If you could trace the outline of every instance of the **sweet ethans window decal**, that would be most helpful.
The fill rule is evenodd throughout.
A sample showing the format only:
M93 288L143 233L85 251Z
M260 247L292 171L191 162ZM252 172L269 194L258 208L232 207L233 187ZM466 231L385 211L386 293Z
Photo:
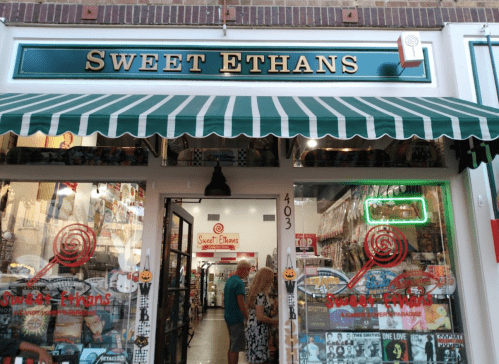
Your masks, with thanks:
M95 252L96 244L96 236L94 231L87 226L80 224L73 224L65 227L59 231L53 242L53 250L54 256L47 265L36 274L27 284L28 287L31 287L50 270L57 264L60 264L67 267L78 267L88 262Z
M297 295L300 363L323 363L442 362L467 363L460 305L454 269L446 184L429 185L396 181L390 184L373 181L367 184L322 184L304 183L295 185L295 218L298 235L317 234L317 255L297 257Z
M134 343L141 344L142 356L147 349L144 345L149 334L137 331L136 322L140 315L137 304L139 287L139 268L141 252L145 189L143 183L6 182L0 181L0 191L8 191L0 206L0 340L15 338L43 347L51 353L56 362L89 363L95 364L114 363L129 364L134 361ZM151 280L152 276L145 275L144 280Z

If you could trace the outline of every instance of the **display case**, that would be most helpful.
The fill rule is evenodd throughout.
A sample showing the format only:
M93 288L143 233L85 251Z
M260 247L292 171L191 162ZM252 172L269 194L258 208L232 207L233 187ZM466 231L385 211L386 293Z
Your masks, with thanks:
M437 362L466 363L465 342L453 256L453 242L446 184L411 184L393 182L389 184L295 184L296 220L300 236L313 236L317 243L317 251L304 252L298 245L297 267L300 273L297 279L300 356L300 363L388 363Z

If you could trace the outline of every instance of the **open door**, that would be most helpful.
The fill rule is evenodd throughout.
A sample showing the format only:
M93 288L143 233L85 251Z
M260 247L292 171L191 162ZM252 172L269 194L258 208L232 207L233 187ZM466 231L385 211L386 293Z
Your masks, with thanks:
M160 284L158 307L155 362L163 364L185 364L187 360L188 332L189 328L190 285L192 250L193 219L191 215L170 199L166 199L162 248Z

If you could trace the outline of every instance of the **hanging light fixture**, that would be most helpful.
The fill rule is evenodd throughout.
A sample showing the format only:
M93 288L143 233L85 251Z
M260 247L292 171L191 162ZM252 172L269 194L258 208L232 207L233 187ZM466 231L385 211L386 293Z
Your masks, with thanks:
M231 192L230 187L226 184L226 180L222 173L220 165L217 159L217 164L214 169L211 182L207 186L205 189L205 196L231 196Z

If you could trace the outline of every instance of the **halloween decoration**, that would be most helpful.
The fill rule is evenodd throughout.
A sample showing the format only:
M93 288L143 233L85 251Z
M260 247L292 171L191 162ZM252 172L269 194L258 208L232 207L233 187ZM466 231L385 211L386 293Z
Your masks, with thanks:
M140 282L144 282L147 283L151 281L152 279L152 274L149 270L145 270L140 273Z
M296 273L294 269L290 268L286 268L283 273L283 275L284 279L290 281L295 279L296 277Z

